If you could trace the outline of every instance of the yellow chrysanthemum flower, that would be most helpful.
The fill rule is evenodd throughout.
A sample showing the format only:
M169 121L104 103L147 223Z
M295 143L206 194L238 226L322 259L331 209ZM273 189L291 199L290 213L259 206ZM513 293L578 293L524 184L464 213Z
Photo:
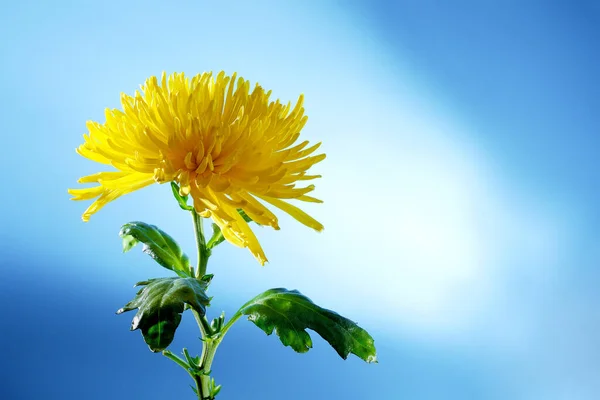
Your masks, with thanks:
M298 188L295 183L320 177L306 174L308 169L325 158L325 154L312 155L321 143L308 147L308 140L294 145L307 119L304 113L302 94L294 107L269 100L270 93L257 84L250 93L250 83L242 78L230 77L221 72L215 78L212 73L199 74L190 79L182 74L162 75L160 85L156 77L150 77L134 96L120 95L123 111L106 109L106 123L87 122L88 134L76 152L88 159L115 167L118 171L102 172L80 178L79 183L99 183L95 187L69 190L75 200L96 199L81 217L86 221L103 206L121 196L154 183L178 182L181 196L191 195L195 210L203 217L210 217L221 229L225 238L234 245L248 248L262 265L267 260L256 237L237 209L241 209L257 223L279 229L277 217L262 203L268 203L284 211L303 224L319 231L323 229L323 225L285 199L294 199L310 202L322 202L306 194L314 190L314 185Z

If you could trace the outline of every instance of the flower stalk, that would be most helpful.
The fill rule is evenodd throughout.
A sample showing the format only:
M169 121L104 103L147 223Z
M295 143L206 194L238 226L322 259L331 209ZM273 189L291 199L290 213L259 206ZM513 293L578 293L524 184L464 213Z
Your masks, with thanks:
M192 208L191 212L193 219L195 235L197 246L197 250L198 264L196 272L196 278L202 278L206 273L209 258L211 254L211 250L207 247L205 238L204 233L203 218Z
M227 329L215 330L208 321L205 315L200 315L197 311L192 310L195 319L201 334L202 352L196 364L193 358L189 356L187 349L183 350L189 364L184 364L187 370L191 364L196 370L192 376L196 384L196 393L199 400L214 400L216 395L221 387L214 388L214 379L210 376L212 364L218 347ZM198 266L196 272L196 279L200 279L206 275L208 262L211 254L211 250L206 243L206 238L204 234L204 219L192 208L191 212L193 220L197 249L198 257ZM178 358L168 357L181 366L180 359Z
M200 372L193 377L196 383L196 390L199 400L213 400L214 397L210 389L210 370L218 344L214 345L211 337L213 333L210 325L206 317L200 315L196 311L192 311L201 333L202 351L198 368ZM211 254L211 250L207 247L204 232L204 222L202 217L192 208L191 212L192 216L197 247L198 263L196 274L196 278L199 279L206 275L208 262L209 258Z

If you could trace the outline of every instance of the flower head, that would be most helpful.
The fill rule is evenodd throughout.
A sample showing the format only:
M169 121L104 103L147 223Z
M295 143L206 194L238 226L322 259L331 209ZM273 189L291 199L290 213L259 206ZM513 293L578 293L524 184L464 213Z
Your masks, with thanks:
M105 205L121 196L154 183L177 182L182 196L191 195L195 209L201 216L212 219L220 228L228 241L240 247L247 247L262 265L267 260L255 235L237 210L241 209L257 223L279 229L277 218L264 203L277 207L305 225L319 231L324 228L320 223L286 200L293 199L310 202L322 202L308 195L315 186L296 187L296 183L321 177L307 174L308 169L325 158L325 154L312 155L321 143L308 147L308 140L296 144L307 118L304 114L302 94L294 107L269 100L270 94L257 84L250 93L250 83L242 78L230 77L221 72L215 77L210 73L199 74L190 79L183 74L162 75L160 83L156 77L149 78L133 96L121 95L122 110L106 109L106 123L87 121L88 132L77 152L88 159L115 167L116 171L100 172L80 178L79 183L98 183L94 187L68 190L75 200L96 199L82 216L84 222Z

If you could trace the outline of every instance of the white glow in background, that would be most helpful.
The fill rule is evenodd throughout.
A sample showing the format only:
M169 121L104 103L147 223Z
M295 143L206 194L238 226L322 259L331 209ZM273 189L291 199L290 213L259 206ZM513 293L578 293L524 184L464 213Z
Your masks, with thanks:
M320 15L316 9L288 9L281 12L293 18L276 27L302 31L297 37L286 37L286 46L277 49L278 71L273 71L272 58L255 58L242 66L246 76L257 77L265 87L274 89L274 96L294 100L299 92L305 93L309 122L303 133L309 139L322 141L329 158L314 169L325 176L316 182L316 196L324 199L326 204L303 206L327 226L322 234L316 234L282 215L281 231L257 230L270 261L265 270L259 272L248 254L235 258L240 265L225 269L223 275L230 273L227 285L234 292L246 292L248 282L259 282L262 287L284 285L299 288L333 308L343 310L361 320L392 321L390 329L413 332L419 336L446 337L471 331L490 323L488 314L506 300L505 276L515 273L535 273L534 268L543 268L542 274L551 274L566 242L559 240L559 231L564 228L551 210L544 210L535 205L530 194L515 185L507 186L508 178L487 161L488 150L477 147L476 132L470 132L465 118L451 116L451 112L417 76L402 65L402 60L391 56L342 10L328 10ZM505 321L504 329L513 330L515 321ZM286 59L302 62L295 66L286 64Z
M193 74L206 70L238 71L243 77L273 90L273 98L295 101L302 92L309 121L302 136L312 141L321 141L328 158L314 169L325 176L316 182L316 196L325 199L325 205L302 205L326 225L322 235L313 232L280 213L282 230L257 229L270 262L262 271L246 250L218 249L212 263L220 279L215 282L215 290L226 290L240 300L270 286L298 287L317 301L372 326L388 330L442 338L477 330L491 310L504 300L504 278L519 269L546 268L557 260L563 244L557 237L561 222L554 219L554 213L533 206L531 194L510 185L498 166L488 164L489 149L477 147L477 132L470 132L466 116L453 116L449 95L435 92L402 55L390 54L369 31L341 8L311 2L308 6L267 3L241 5L225 14L218 7L189 1L189 13L160 8L154 11L131 6L117 14L96 5L87 10L98 21L87 34L74 35L68 29L79 32L85 24L54 32L54 41L62 43L58 49L47 48L41 41L38 51L44 56L68 60L64 65L47 61L45 71L49 78L39 82L40 97L59 90L79 100L72 106L83 109L85 118L103 119L103 107L116 107L120 90L130 93L148 76L166 70ZM166 186L129 195L103 209L81 232L93 230L95 235L114 235L114 228L127 219L151 220L176 236L189 249L193 249L188 218L173 207ZM76 167L69 165L69 175L95 172L98 166L71 153L79 138L65 133L54 142ZM135 14L157 28L155 34L141 30L129 20ZM529 259L527 266L513 266L515 260ZM165 215L157 218L155 210L165 208ZM72 128L83 133L83 123ZM81 87L93 95L81 96ZM164 17L157 26L157 13Z
M53 15L50 46L41 37L16 51L16 57L35 57L34 62L20 64L19 73L27 74L31 86L20 93L55 108L55 120L102 119L103 107L116 107L120 90L130 93L148 76L166 70L193 74L207 70L235 71L273 91L273 98L295 101L299 93L305 93L309 120L302 137L323 143L328 158L314 170L323 174L315 192L326 204L302 206L326 225L320 235L281 215L281 231L256 229L271 263L262 270L246 250L235 250L223 243L210 263L217 276L213 294L228 293L231 302L243 301L264 289L280 286L299 289L319 303L358 321L376 335L388 335L455 346L465 342L490 347L489 352L521 354L536 342L541 323L535 301L548 296L558 276L557 269L570 245L570 228L558 209L538 203L537 195L520 186L517 177L503 175L502 161L492 162L492 150L477 145L477 133L469 129L469 116L456 114L451 106L451 95L427 87L426 77L409 68L409 62L397 54L391 55L367 30L342 9L315 2L305 6L277 3L257 3L225 11L220 7L188 1L189 12L155 3L125 3L119 11L94 4L73 12L94 15L93 22L77 17L75 27L65 14ZM165 186L132 194L106 207L85 226L78 221L71 240L85 242L84 235L98 237L96 249L110 249L107 270L92 272L122 282L122 275L144 277L150 272L123 268L120 259L141 260L144 255L118 255L115 227L128 220L147 220L174 234L187 249L193 249L190 221L174 205ZM70 127L74 130L50 137L40 135L40 162L58 169L60 182L72 186L78 176L97 171L98 166L73 154L84 127L83 122ZM85 206L66 202L65 190L49 180L38 183L39 196L59 198L57 215L79 218L73 209L83 210ZM54 99L57 92L74 100L66 111ZM23 165L22 175L30 174L37 166ZM22 146L26 135L9 138ZM25 12L43 16L46 11L37 8ZM533 282L527 288L514 285L523 281ZM169 210L157 217L156 210ZM41 25L51 20L40 17Z

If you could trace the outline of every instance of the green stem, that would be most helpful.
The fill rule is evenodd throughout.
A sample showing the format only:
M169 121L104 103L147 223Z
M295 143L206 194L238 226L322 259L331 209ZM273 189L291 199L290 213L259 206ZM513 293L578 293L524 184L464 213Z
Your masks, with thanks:
M202 377L197 375L193 377L196 384L198 399L201 400L213 400L208 397L205 396L204 393L207 392L202 382Z
M203 222L203 218L193 209L191 211L193 218L194 228L197 245L198 263L196 274L196 278L202 278L206 273L207 268L208 260L211 254L211 252L206 245L206 240L204 234Z
M217 336L209 338L204 341L205 346L203 348L203 355L201 363L201 369L207 372L201 379L203 392L209 391L209 383L211 378L208 373L211 369L217 349L227 332L231 327L242 315L242 313L238 312L227 322L227 324L222 327ZM201 332L205 329L201 327ZM209 400L213 400L213 398L209 398ZM198 326L201 326L200 322Z
M184 348L184 352L187 362L176 356L167 350L163 351L164 355L175 362L187 371L194 380L198 397L198 400L215 400L215 397L211 395L210 384L211 386L211 379L210 372L218 347L229 329L242 315L238 310L234 315L222 328L216 336L205 316L200 316L195 310L191 310L194 316L201 332L203 345L199 365L192 363L191 358ZM201 374L195 373L192 370L201 371Z
M202 352L200 358L199 370L202 371L202 375L195 375L194 378L197 388L198 400L214 400L214 398L210 393L210 377L208 374L216 351L216 347L211 336L213 333L206 316L202 316L192 309L192 311L200 330L202 339ZM203 218L193 208L191 211L193 219L195 235L197 245L198 263L196 274L196 278L200 279L206 274L208 261L212 251L207 247L204 233Z
M192 309L192 312L196 321L201 332L201 337L203 342L202 351L200 358L201 362L204 359L206 351L206 346L204 342L211 332L210 330L210 326L205 316L200 316L196 311Z
M196 392L199 400L204 400L207 398L204 394L206 392L203 387L201 379L201 376L196 373L190 372L190 374L196 385ZM189 365L195 370L199 367L193 360L188 351L187 348L184 348L183 351L185 357ZM204 351L204 345L203 348Z
M206 350L204 353L204 357L202 361L202 365L201 369L204 371L204 375L200 376L200 380L201 386L203 392L210 393L210 387L209 389L211 379L210 372L216 349L211 340L205 341ZM210 396L203 400L214 400L214 397Z
M214 396L211 392L211 381L210 372L217 349L225 334L230 328L234 322L241 317L241 313L237 312L219 332L214 332L207 319L206 316L202 316L196 311L192 309L192 312L200 330L202 342L202 351L199 361L199 365L187 365L192 362L185 348L184 350L188 363L167 351L162 353L187 370L195 381L197 388L198 400L214 400ZM191 211L193 219L195 235L197 245L198 263L196 271L196 278L199 279L206 275L208 260L211 254L211 249L207 246L203 228L203 219L193 208ZM214 242L218 241L218 237L214 237Z
M183 349L186 361L176 356L168 350L163 351L163 355L170 359L186 370L194 380L196 387L196 392L199 400L214 400L215 397L211 391L211 383L210 370L218 346L223 336L221 335L216 336L206 317L192 309L192 312L201 332L202 348L202 352L198 364L190 357L187 349ZM206 273L208 261L211 254L211 249L207 246L203 228L203 219L192 207L191 211L193 219L195 235L197 246L198 264L195 275L197 279L201 279Z

